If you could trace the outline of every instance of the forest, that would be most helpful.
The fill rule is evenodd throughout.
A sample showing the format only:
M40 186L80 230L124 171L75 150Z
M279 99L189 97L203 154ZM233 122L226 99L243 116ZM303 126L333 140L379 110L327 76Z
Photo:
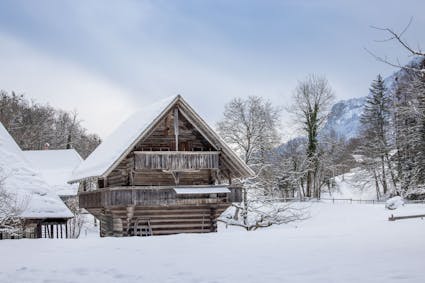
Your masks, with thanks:
M97 146L101 142L100 138L97 134L89 133L87 129L83 127L77 112L60 110L48 105L44 105L29 99L23 94L18 94L14 92L9 93L5 91L0 91L0 121L14 138L20 147L24 150L39 150L47 147L50 149L68 149L73 148L85 159Z

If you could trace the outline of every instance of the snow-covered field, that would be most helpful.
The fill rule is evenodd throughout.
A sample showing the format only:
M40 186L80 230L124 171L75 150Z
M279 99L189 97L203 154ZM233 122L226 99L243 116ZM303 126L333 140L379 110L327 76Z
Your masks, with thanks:
M0 240L0 282L219 282L381 282L425 282L424 262L425 256L425 220L414 219L391 222L387 221L388 215L425 214L425 205L407 205L394 211L385 210L384 205L332 204L316 203L311 206L311 218L295 225L283 225L253 232L246 232L235 228L231 229L220 228L219 233L205 234L191 234L142 238L104 238L88 237L76 240Z

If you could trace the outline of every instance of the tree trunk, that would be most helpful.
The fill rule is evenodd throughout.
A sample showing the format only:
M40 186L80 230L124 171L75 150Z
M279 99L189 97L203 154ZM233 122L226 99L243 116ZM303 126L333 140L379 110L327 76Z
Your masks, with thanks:
M306 188L306 194L305 196L309 198L311 197L312 188L313 182L313 172L310 170L309 169L307 173Z
M382 154L381 156L381 161L382 177L383 193L385 195L386 195L388 190L387 185L386 175L385 164L384 156Z
M373 170L373 172L375 183L377 196L377 200L381 199L380 198L380 192L378 178L375 170Z
M397 185L395 176L393 171L391 162L389 158L388 153L387 154L386 152L385 157L389 171L390 171L391 179L394 187L394 191L398 192L397 191Z
M243 188L243 225L244 223L245 227L248 227L248 206L247 193L247 189L245 188Z

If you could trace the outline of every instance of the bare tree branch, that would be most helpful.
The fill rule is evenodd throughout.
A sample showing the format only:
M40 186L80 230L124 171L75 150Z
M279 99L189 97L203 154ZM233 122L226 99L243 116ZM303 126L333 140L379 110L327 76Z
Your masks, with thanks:
M392 29L387 27L381 28L383 27L372 26L370 27L376 30L385 32L385 33L389 34L389 37L382 40L374 40L377 42L384 42L395 41L405 49L412 56L425 57L425 53L421 51L421 48L419 47L416 49L412 48L403 38L403 36L409 28L413 20L413 16L401 32L396 32ZM418 68L410 66L402 65L397 58L395 62L388 59L388 58L376 55L375 53L366 48L364 48L366 52L376 59L378 61L397 68L401 68L407 70L420 73L425 76L425 68Z

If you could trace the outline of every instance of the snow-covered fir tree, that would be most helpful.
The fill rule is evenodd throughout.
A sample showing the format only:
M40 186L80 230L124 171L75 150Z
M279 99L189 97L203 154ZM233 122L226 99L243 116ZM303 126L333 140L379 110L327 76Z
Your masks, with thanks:
M390 127L391 123L391 116L392 100L386 88L381 75L378 75L376 79L372 82L369 95L366 100L363 112L360 119L362 127L362 143L358 151L364 156L363 166L374 176L376 188L378 198L381 194L380 186L382 186L382 192L385 196L392 191L396 184L394 173L391 171L393 167L390 160L390 152L392 148L390 140L391 131ZM388 182L390 178L393 182Z

